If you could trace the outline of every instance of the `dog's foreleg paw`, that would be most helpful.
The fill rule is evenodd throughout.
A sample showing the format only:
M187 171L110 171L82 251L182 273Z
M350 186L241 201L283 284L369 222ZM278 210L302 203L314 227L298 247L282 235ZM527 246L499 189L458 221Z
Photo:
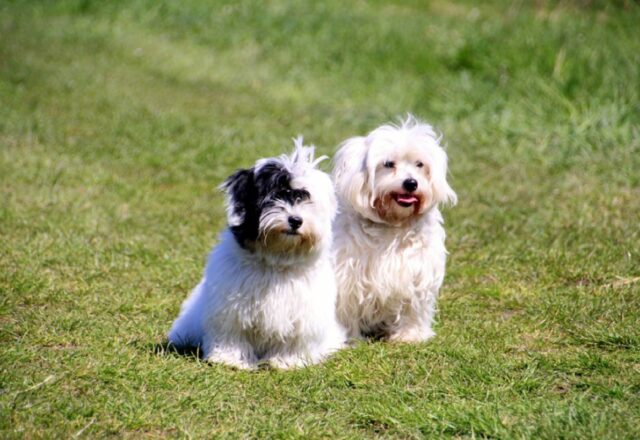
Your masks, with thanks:
M394 330L388 337L389 342L407 343L415 343L424 342L430 339L435 336L435 332L433 330L420 327L410 327L406 328L401 328Z
M238 349L232 349L226 350L220 349L216 349L208 354L205 359L208 362L222 364L233 368L249 370L257 368L257 362L251 354L245 353Z
M273 357L268 360L270 366L274 368L286 370L287 369L293 369L302 368L307 366L313 363L311 359L301 355L278 355Z

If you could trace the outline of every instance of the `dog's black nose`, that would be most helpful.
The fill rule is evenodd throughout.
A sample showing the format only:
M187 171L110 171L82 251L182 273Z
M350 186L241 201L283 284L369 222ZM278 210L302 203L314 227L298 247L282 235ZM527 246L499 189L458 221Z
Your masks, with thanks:
M298 216L291 216L288 218L288 222L292 230L295 230L299 229L303 222L302 218Z
M405 190L409 192L412 192L416 190L418 186L418 182L414 179L413 178L409 178L405 180L404 179L403 185L402 185Z

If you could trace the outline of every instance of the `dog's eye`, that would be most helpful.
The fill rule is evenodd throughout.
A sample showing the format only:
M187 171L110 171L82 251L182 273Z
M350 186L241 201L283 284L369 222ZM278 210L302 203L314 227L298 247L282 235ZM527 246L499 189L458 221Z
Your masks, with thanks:
M395 166L395 162L386 160L384 163L384 167L389 168L394 168Z
M310 194L307 190L303 189L295 189L297 190L293 190L293 198L295 203L299 203L310 199Z
M416 164L416 165L418 168L422 168L424 166L423 162L419 161Z
M284 189L278 191L275 196L278 199L286 200L286 199L290 198L291 192L292 191L288 189Z

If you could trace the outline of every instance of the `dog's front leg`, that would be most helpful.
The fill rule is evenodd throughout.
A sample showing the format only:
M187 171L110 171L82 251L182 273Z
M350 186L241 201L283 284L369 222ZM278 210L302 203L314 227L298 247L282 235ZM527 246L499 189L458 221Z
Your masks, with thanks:
M393 330L387 339L392 342L399 342L412 343L423 342L435 336L435 332L430 328L426 328L421 324L407 323L409 324L404 324Z
M388 340L394 342L416 343L425 341L435 336L432 326L435 313L435 295L426 295L426 299L421 302L406 305L405 309L398 320L390 327L388 335Z
M285 354L279 354L268 359L269 365L275 368L280 369L289 369L302 368L313 363L313 360L309 357L301 353L289 353Z
M252 369L256 368L258 360L250 343L242 338L237 338L233 340L217 341L210 342L205 349L205 358L206 362L219 363L235 368L242 369Z

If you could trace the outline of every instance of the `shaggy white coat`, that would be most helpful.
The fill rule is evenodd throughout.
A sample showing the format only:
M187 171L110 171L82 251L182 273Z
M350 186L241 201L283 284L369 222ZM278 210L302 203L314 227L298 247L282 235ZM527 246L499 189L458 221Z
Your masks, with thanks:
M331 255L332 233L331 225L336 211L336 201L330 177L314 167L321 159L313 161L313 148L302 147L298 139L295 154L274 159L293 175L291 188L304 188L311 193L310 200L293 205L278 203L263 212L260 221L260 237L248 249L240 246L229 229L221 233L220 242L211 252L202 280L183 304L181 310L168 335L170 342L178 346L184 345L201 346L205 360L240 368L253 368L264 362L278 368L300 367L318 362L343 346L346 339L345 332L336 319L336 284ZM289 215L297 215L304 220L299 235L293 236L283 233ZM228 208L228 220L230 227L242 220ZM258 172L265 163L273 159L257 161L254 169Z
M434 335L432 326L436 309L436 301L445 273L446 252L443 220L438 207L442 203L456 203L456 195L447 182L447 156L432 128L409 115L399 126L383 125L366 136L348 139L340 147L334 160L333 176L339 203L339 213L334 225L336 266L338 285L338 317L352 338L371 335L387 338L392 341L415 342L426 340ZM409 193L402 187L406 179L413 179L417 185L416 191Z

